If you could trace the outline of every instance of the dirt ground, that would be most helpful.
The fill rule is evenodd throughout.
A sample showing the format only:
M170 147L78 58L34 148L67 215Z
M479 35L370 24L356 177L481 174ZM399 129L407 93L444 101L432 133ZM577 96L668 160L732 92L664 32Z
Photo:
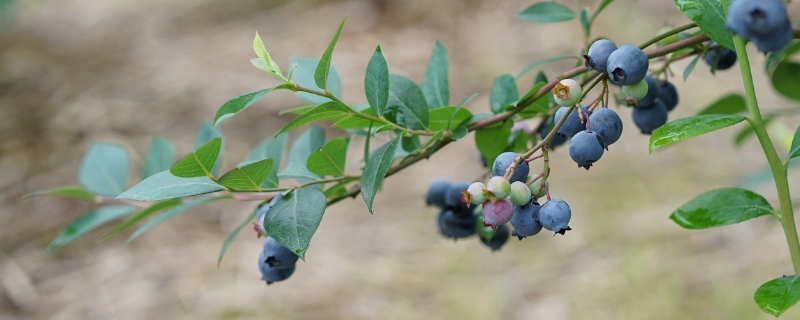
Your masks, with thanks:
M33 191L77 183L79 161L93 140L111 141L127 146L133 157L132 186L151 136L160 134L175 142L179 156L189 152L199 123L213 118L217 108L232 96L275 85L277 81L251 66L253 34L258 30L274 59L287 71L290 56L320 56L343 16L349 17L332 59L343 80L345 102L363 103L363 72L375 46L381 44L393 71L420 81L435 40L439 40L449 48L451 63L451 99L457 102L475 92L481 94L467 106L474 112L488 112L488 94L496 74L515 73L529 62L557 54L574 54L583 46L579 22L535 26L512 17L531 2L463 0L281 1L276 0L46 1L13 1L0 24L0 319L694 319L773 319L760 311L751 298L759 284L792 271L781 228L774 219L765 217L735 226L701 231L684 230L667 219L673 210L696 195L715 188L733 186L752 173L763 170L766 163L755 140L737 148L730 144L740 127L696 138L648 156L647 137L637 133L627 110L620 110L626 129L622 138L591 171L576 168L564 149L553 152L551 190L573 208L572 232L563 237L544 234L521 241L513 240L494 254L474 239L452 242L436 234L435 209L425 207L422 198L428 183L439 176L459 181L473 179L482 172L471 135L386 181L376 200L376 214L370 215L360 197L329 207L306 257L290 280L266 287L255 265L261 242L249 231L237 238L219 269L215 261L224 238L252 210L253 202L214 202L170 220L126 245L125 234L98 245L96 241L112 224L49 254L43 250L65 224L93 206L74 200L43 198L19 203L20 196ZM618 43L638 44L653 36L663 25L688 22L670 1L617 0L598 20L594 35L611 37ZM239 162L256 143L279 130L292 117L277 115L280 110L304 105L291 93L275 92L221 126L226 136L225 169ZM687 81L675 79L682 100L670 119L688 116L729 92L741 92L741 80L736 68L713 76L701 62ZM798 107L774 94L763 72L763 57L752 50L760 102L766 111ZM772 125L774 135L792 133L799 122L790 117ZM773 203L778 202L770 182L753 186ZM542 68L551 75L570 67L572 62L562 61ZM360 166L355 155L348 159L348 172L356 172ZM783 319L800 319L800 308L793 308ZM684 60L673 67L678 75L688 63ZM576 1L582 6L595 7L598 1ZM532 84L531 75L520 82L523 89ZM342 132L327 128L328 137L341 136ZM799 6L793 6L791 17L800 18Z

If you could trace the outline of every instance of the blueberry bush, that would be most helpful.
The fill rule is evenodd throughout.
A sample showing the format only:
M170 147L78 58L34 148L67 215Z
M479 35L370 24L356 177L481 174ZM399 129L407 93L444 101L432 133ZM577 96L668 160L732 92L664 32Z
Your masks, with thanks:
M345 18L320 58L294 57L285 71L274 61L257 32L254 40L252 65L283 82L279 86L242 94L222 104L211 122L202 122L192 152L175 161L175 149L169 140L155 136L145 156L141 181L127 189L130 166L128 151L118 144L97 142L87 151L78 173L79 187L61 187L30 194L26 198L46 195L73 198L96 203L100 206L69 223L46 250L55 250L103 224L118 221L117 227L101 237L101 241L135 227L128 242L167 220L211 201L256 201L255 209L222 244L218 264L235 236L250 225L263 242L262 252L252 254L267 285L289 279L306 251L327 207L347 198L362 196L369 213L377 211L373 204L384 180L475 131L474 141L487 169L480 181L455 182L433 179L423 201L439 210L436 221L442 236L455 240L475 236L492 250L500 250L512 236L520 240L546 231L566 236L572 213L567 199L551 198L549 154L562 145L577 167L588 170L597 164L621 137L623 126L618 112L631 112L637 131L650 136L649 151L738 124L742 129L736 141L756 137L769 164L779 200L776 208L756 192L740 188L710 190L676 209L669 218L686 229L706 229L743 222L761 216L773 216L783 226L795 274L775 278L755 290L755 302L765 312L778 317L800 300L800 249L787 178L790 159L800 156L800 127L789 152L781 158L765 128L766 121L759 108L746 46L749 42L768 57L764 67L777 93L800 103L800 63L793 60L800 48L800 31L791 22L786 10L789 0L673 0L690 21L684 26L665 28L652 39L637 46L625 43L625 39L594 38L591 26L614 1L604 0L595 8L574 9L556 2L536 2L517 14L517 18L535 24L580 21L586 45L578 55L563 55L532 62L516 75L498 75L490 91L488 112L474 114L465 108L475 94L456 103L450 97L449 60L446 45L436 42L422 82L391 72L382 47L377 45L364 74L365 104L341 101L341 79L331 61ZM283 111L297 117L256 147L232 171L220 172L225 140L219 126L276 90L292 91L309 106ZM669 112L679 104L671 63L692 58L680 76L685 80L702 58L713 73L739 65L745 94L724 97L695 116L669 121ZM539 71L533 87L521 94L517 80L548 62L575 59L575 67L551 78ZM347 152L364 152L361 172L344 172ZM311 123L333 126L347 132L350 138L326 139L322 128ZM366 138L364 150L352 150L349 141L357 136ZM303 126L305 130L288 146L288 133ZM288 147L287 164L280 166ZM539 123L535 129L522 123Z

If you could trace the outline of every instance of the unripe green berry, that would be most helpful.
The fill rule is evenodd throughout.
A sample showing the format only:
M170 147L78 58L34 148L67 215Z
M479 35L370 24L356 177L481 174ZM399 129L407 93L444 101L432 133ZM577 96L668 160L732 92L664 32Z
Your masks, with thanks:
M622 86L622 92L625 97L624 99L630 104L633 104L633 102L643 99L647 95L649 87L648 86L647 81L643 80L635 85L627 86Z
M573 106L579 102L582 97L582 93L580 84L576 81L571 79L564 79L559 81L556 85L552 90L556 103L561 106Z
M546 188L541 188L541 178L538 178L529 185L529 189L530 191L532 196L537 199L545 196L547 191L548 188L549 190L549 181L545 181L545 184Z
M680 40L678 34L674 34L674 35L669 36L659 41L658 44L661 47L666 46L674 43ZM669 26L664 26L658 31L658 35L664 34L665 33L671 31L673 27Z
M462 201L469 204L477 204L475 205L483 204L486 200L485 196L487 189L486 185L480 182L474 182L469 186L467 190L462 191L463 197Z
M512 204L518 206L522 206L529 203L531 199L531 192L527 185L522 182L518 181L511 184L511 191L509 196Z
M500 199L505 199L509 194L511 190L511 186L508 180L501 176L495 176L490 179L487 184L487 189L493 194L495 198Z

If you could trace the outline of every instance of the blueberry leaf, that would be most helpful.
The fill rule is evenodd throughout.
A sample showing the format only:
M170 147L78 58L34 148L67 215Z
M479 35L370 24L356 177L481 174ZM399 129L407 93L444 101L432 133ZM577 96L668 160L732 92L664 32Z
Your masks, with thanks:
M713 114L711 115L703 115L684 118L673 121L666 124L653 131L650 140L649 152L651 153L657 149L664 146L721 129L736 124L745 120L744 116L733 115Z
M308 158L306 165L309 171L322 176L334 176L336 177L344 175L345 164L348 141L343 138L336 138L327 143L321 150L314 151Z
M317 188L305 187L287 194L270 209L264 216L264 227L267 234L286 248L291 250L303 259L310 241L317 229L327 205L326 198L322 191Z
M211 196L196 198L192 200L173 207L150 220L135 231L127 240L128 243L147 231L171 218L172 218L200 205L206 203L219 200L232 199L232 196L226 195L225 196L211 197Z
M452 106L448 106L431 110L429 116L429 130L453 130L460 125L471 118L472 114L468 109Z
M292 86L288 84L283 84L276 87L264 89L243 94L230 99L219 108L216 114L213 125L216 126L223 121L241 112L269 93L274 90L285 89L291 88Z
M287 145L288 139L288 134L281 134L273 137L269 137L264 140L247 155L245 162L257 161L267 159L272 159L274 162L272 169L266 180L262 183L261 188L270 188L278 186L278 182L277 173L280 167L283 155Z
M105 223L131 213L135 211L136 207L125 205L108 205L93 210L77 218L68 224L56 238L47 246L46 251L52 251L70 242L91 231Z
M213 127L211 123L207 121L202 121L195 140L193 149L197 149L203 145L216 138L222 138L222 134L221 130L217 127ZM224 145L224 140L223 140L218 157L217 158L211 173L214 177L217 175L221 167Z
M217 183L227 188L236 190L249 191L261 191L260 187L264 182L272 171L274 163L273 159L266 159L243 164L231 170L218 179Z
M561 4L554 2L538 2L526 8L522 12L518 13L516 17L522 20L533 23L551 23L571 20L575 18L575 13L569 8Z
M697 55L687 66L683 73L683 80L686 81L688 77L691 73L702 56L701 55Z
M317 65L316 69L314 73L314 77L315 83L319 88L328 89L328 79L331 62L332 54L335 46L341 33L343 27L347 17L345 17L341 23L334 36L320 60Z
M142 220L157 212L173 207L182 203L180 199L175 198L161 201L155 203L133 215L124 221L112 230L101 237L98 241L101 242L131 227Z
M260 36L257 31L254 39L253 46L254 51L258 57L258 58L251 59L251 63L258 68L275 76L283 79L283 76L280 67L272 60L270 55L266 49Z
M670 218L680 226L689 229L704 229L734 224L762 216L776 213L764 197L746 189L736 188L723 188L707 192L691 200L673 212Z
M688 18L697 24L699 28L713 40L725 47L729 49L734 50L733 40L731 34L726 27L726 14L719 0L674 0L675 5Z
M322 178L317 175L309 171L306 166L307 160L312 153L322 148L325 142L325 132L319 127L315 126L311 126L305 131L295 140L290 148L288 158L288 166L282 171L278 175L281 179L294 178L301 182L306 182Z
M351 114L352 110L340 102L334 101L329 101L313 108L299 116L291 121L282 129L277 134L281 134L306 124L323 119L344 117Z
M174 146L165 137L157 136L153 138L144 161L142 176L142 180L152 175L165 170L169 170L173 163L175 154Z
M95 201L95 195L87 191L81 187L75 186L65 186L47 190L39 191L27 194L22 197L21 200L26 200L32 198L43 196L55 196L67 198L79 199L89 201Z
M86 190L94 194L102 196L114 197L124 191L127 182L129 171L129 157L126 149L119 145L111 143L96 142L90 148L84 157L82 161L79 173L79 180L82 187Z
M364 82L366 96L370 106L375 114L383 114L389 97L389 93L390 83L388 63L382 51L380 46L378 46L368 64Z
M363 170L361 181L361 195L367 205L369 212L374 214L373 203L378 190L381 186L387 172L390 167L396 151L401 140L402 136L398 137L376 149L370 156Z
M477 147L481 153L486 159L487 163L493 163L495 158L503 152L507 147L506 143L510 136L510 132L513 125L510 120L505 123L491 126L480 129L475 133L475 139Z
M800 81L800 63L785 61L777 65L771 75L771 82L776 91L785 97L796 101L800 101Z
M119 195L117 199L126 199L142 201L155 201L173 198L185 197L214 192L224 190L224 188L213 181L206 177L182 178L174 176L168 171L164 171L151 176Z
M698 113L698 115L725 114L737 114L742 113L747 111L745 101L743 96L739 94L730 94L718 100L707 107Z
M504 74L495 78L490 95L490 107L493 113L496 114L503 112L506 106L513 105L519 98L519 94L515 78L510 74Z
M321 59L312 57L291 57L290 62L297 65L297 68L293 74L293 80L299 85L303 87L319 91L324 91L322 87L317 86L315 78L315 71ZM327 88L335 97L341 97L342 91L340 78L334 66L330 64L327 80ZM296 95L303 100L309 103L316 105L331 101L330 99L306 92L297 91Z
M373 121L359 117L342 117L338 119L334 118L336 121L332 126L343 129L363 129L368 128ZM377 116L372 109L369 109L359 112L366 115Z
M231 232L223 243L219 255L217 263L217 267L219 267L224 256L228 248L232 242L241 230L248 225L249 225L251 221L255 218L258 207L257 207Z
M792 275L790 276L785 276L766 282L757 289L754 296L754 300L761 310L773 316L778 317L800 301L800 275Z
M800 156L800 128L799 126L794 135L787 159L791 159Z
M437 40L435 45L426 70L421 87L426 98L427 104L430 109L434 109L449 105L449 97L450 93L449 84L449 60L446 47Z
M400 75L392 74L390 77L390 90L387 108L384 115L388 112L394 113L394 116L386 118L399 125L416 130L426 130L429 124L428 108L425 96L419 86L407 77Z
M170 168L170 172L175 176L185 178L200 177L204 176L211 177L211 173L219 155L222 145L222 138L215 138L191 152L177 162Z

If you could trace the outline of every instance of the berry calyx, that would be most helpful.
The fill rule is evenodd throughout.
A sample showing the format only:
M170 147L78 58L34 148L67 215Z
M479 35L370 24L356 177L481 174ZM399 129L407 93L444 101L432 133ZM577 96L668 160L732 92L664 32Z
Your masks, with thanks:
M461 201L468 204L474 204L478 205L483 203L486 201L487 189L486 185L480 182L473 182L466 190L462 191L463 196Z
M503 199L507 198L511 190L511 186L508 180L501 176L495 176L490 179L486 185L486 189L491 193L494 198L499 199Z
M576 104L581 100L582 96L581 88L580 84L576 81L571 79L564 79L559 81L556 85L551 91L553 93L556 103L561 106L572 106Z

